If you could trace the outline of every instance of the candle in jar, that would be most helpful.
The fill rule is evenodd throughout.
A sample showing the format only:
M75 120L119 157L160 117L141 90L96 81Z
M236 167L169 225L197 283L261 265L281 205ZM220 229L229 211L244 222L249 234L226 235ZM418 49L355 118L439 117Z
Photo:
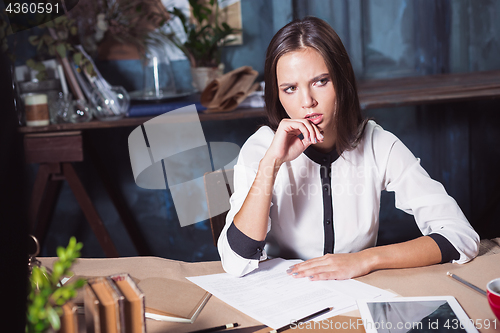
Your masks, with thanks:
M30 94L25 96L25 104L26 126L44 126L49 125L49 112L47 100L47 95L43 94Z

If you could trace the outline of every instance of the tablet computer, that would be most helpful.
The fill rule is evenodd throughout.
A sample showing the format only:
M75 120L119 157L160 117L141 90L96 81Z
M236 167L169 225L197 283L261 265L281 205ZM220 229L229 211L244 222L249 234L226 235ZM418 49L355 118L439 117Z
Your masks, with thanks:
M357 300L358 306L366 332L369 333L430 332L434 333L447 332L478 332L465 312L453 296L434 296L430 297L400 297L388 299L377 299Z

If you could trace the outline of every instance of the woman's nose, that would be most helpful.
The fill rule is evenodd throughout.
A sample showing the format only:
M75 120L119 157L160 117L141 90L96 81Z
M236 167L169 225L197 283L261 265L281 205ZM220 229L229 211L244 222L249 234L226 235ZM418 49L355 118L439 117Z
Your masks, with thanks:
M312 95L309 90L303 90L302 95L302 107L305 108L311 108L316 106L317 104L317 102Z

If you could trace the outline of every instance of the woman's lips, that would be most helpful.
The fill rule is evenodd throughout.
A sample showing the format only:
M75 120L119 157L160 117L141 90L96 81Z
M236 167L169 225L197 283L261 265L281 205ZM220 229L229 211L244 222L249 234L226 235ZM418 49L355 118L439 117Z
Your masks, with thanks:
M314 113L306 115L305 119L306 119L310 121L316 125L317 125L322 122L323 116L322 114L317 113Z

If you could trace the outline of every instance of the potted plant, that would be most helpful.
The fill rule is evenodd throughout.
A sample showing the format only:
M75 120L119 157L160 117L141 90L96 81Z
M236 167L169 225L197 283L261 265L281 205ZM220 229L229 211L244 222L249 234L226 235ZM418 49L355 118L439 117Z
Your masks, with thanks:
M67 247L57 247L58 260L53 263L53 269L49 271L46 267L35 264L32 268L30 279L30 288L27 305L27 320L26 333L37 333L58 331L61 326L60 316L62 315L62 306L77 295L77 290L85 284L85 280L79 279L71 283L69 282L61 286L60 282L62 278L66 277L71 275L70 269L75 260L80 257L80 250L84 244L77 242L75 237L71 237ZM38 254L38 249L34 255Z
M180 18L187 38L182 44L176 35L171 35L170 39L187 57L191 64L193 80L196 88L200 91L204 89L207 83L218 76L222 74L223 70L220 59L220 48L235 40L229 37L240 30L232 28L225 22L219 22L219 8L217 0L189 0L192 14L192 19L188 18L180 9L175 8L169 13Z

